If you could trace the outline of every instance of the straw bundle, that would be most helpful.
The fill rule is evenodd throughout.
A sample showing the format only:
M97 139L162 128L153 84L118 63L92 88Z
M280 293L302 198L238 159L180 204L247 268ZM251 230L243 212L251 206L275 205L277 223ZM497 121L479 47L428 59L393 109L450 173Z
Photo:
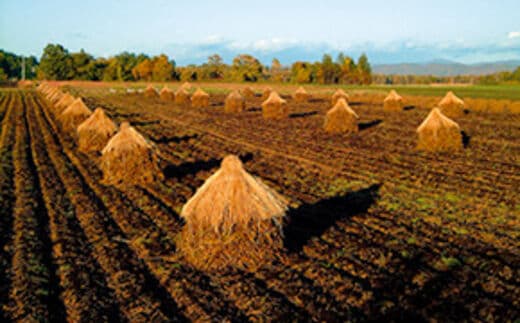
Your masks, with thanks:
M174 100L177 105L186 106L190 104L190 96L188 92L183 88L181 87L175 92L175 96Z
M184 82L181 86L181 88L185 89L187 91L191 90L192 86L189 82Z
M342 90L343 89L338 89L332 96L332 106L335 106L340 99L343 98L348 104L349 100L349 95Z
M203 108L209 106L209 101L210 97L209 94L204 91L200 88L198 88L193 94L191 98L191 103L192 107L197 108Z
M148 85L144 92L143 92L145 97L149 98L153 98L158 96L158 94L156 90L152 85Z
M117 131L117 127L112 121L104 112L101 108L96 108L94 112L91 116L78 126L77 130L78 138L78 147L82 152L100 151L104 148L112 135Z
M177 246L184 258L197 268L204 270L217 270L229 267L235 267L245 270L254 271L259 267L277 258L283 247L281 228L281 221L285 214L287 207L287 201L277 193L265 185L261 180L250 175L244 168L238 157L231 155L223 159L220 169L206 180L191 199L184 206L181 213L186 222L179 239Z
M384 103L383 110L386 111L402 111L403 109L403 99L395 90L391 90L388 96L384 99Z
M175 95L173 91L165 86L161 89L160 94L160 99L164 101L174 101L175 99Z
M443 114L439 108L434 108L427 117L417 129L418 137L418 142L417 149L427 151L454 151L461 150L463 147L461 134L459 125L452 120L445 116Z
M344 98L340 98L339 100L333 108L327 112L325 119L324 128L326 132L333 133L358 133L358 115L350 108L348 104Z
M268 87L266 88L265 88L262 94L262 97L261 97L263 101L267 100L273 91L272 88Z
M76 99L76 98L68 93L65 93L56 103L54 106L55 107L55 111L60 112L61 112L73 103Z
M90 109L84 104L81 98L78 98L70 105L59 115L58 120L60 121L62 128L66 131L75 131L79 124L86 120L92 113Z
M465 106L464 101L459 98L450 90L443 99L439 103L439 107L442 113L446 116L450 118L456 118L462 116L464 113Z
M310 99L310 95L304 88L300 86L295 92L293 96L294 100L297 102L306 102Z
M280 119L288 117L288 109L287 102L279 96L277 92L272 91L268 99L262 103L262 114L265 119Z
M226 111L224 112L232 113L241 112L245 110L245 100L243 96L237 91L239 90L234 90L226 97L224 110Z
M103 173L103 178L102 182L107 185L134 185L150 183L163 177L162 173L158 165L158 156L155 149L145 138L126 122L123 122L118 133L111 138L101 152L100 167Z
M250 87L248 86L241 90L243 96L247 99L251 99L255 97L256 95L255 91Z

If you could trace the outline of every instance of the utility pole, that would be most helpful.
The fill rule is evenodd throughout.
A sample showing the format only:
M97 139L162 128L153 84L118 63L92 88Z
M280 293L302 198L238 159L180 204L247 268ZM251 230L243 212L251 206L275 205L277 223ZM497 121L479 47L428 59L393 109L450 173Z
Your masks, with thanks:
M26 70L25 60L25 56L22 56L22 65L21 74L22 74L21 76L22 80L25 80Z

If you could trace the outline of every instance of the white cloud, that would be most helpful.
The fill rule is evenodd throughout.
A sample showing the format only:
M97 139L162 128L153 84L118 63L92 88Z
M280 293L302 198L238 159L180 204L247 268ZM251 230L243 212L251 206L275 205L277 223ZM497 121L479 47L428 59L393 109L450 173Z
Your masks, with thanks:
M298 41L279 38L272 38L270 39L262 39L251 42L237 42L237 41L229 43L229 48L232 49L250 50L263 51L267 52L272 51L282 50L300 43Z
M520 36L520 31L513 31L508 33L508 38L510 39L519 38Z

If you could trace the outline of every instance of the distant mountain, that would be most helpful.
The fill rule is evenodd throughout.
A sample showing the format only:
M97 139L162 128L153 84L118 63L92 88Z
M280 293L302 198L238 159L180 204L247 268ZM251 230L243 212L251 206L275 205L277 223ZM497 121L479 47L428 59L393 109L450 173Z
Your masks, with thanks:
M520 60L513 60L505 61L470 64L464 64L446 60L440 59L424 63L412 63L390 64L381 64L373 66L373 72L377 74L418 75L454 76L457 75L481 75L494 73L502 71L512 71L520 66Z

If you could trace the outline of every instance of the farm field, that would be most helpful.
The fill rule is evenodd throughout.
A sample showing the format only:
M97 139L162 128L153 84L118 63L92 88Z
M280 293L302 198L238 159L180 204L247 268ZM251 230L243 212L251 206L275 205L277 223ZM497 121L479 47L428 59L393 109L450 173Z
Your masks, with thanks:
M91 111L100 106L117 125L126 120L155 144L160 153L165 180L144 186L118 188L102 185L96 155L79 153L73 136L61 130L49 102L34 90L0 90L0 307L0 320L99 321L388 321L513 321L520 317L520 119L516 109L519 99L509 87L491 98L481 89L462 89L471 99L508 100L503 110L479 109L456 119L465 134L465 150L454 153L430 154L416 151L416 128L444 93L444 88L407 93L405 112L384 113L379 89L352 88L351 108L360 116L360 133L353 135L330 135L322 130L324 115L330 108L330 88L312 88L313 99L306 103L294 103L287 88L280 88L290 105L288 120L263 120L260 96L247 101L245 113L228 115L222 110L227 91L244 85L204 86L211 95L209 108L192 109L114 87L77 83L66 84L63 89L82 97ZM183 205L219 166L224 155L239 154L247 170L288 199L291 205L284 224L285 253L279 261L254 273L231 270L214 274L194 269L176 254L176 240L183 224L179 214Z

